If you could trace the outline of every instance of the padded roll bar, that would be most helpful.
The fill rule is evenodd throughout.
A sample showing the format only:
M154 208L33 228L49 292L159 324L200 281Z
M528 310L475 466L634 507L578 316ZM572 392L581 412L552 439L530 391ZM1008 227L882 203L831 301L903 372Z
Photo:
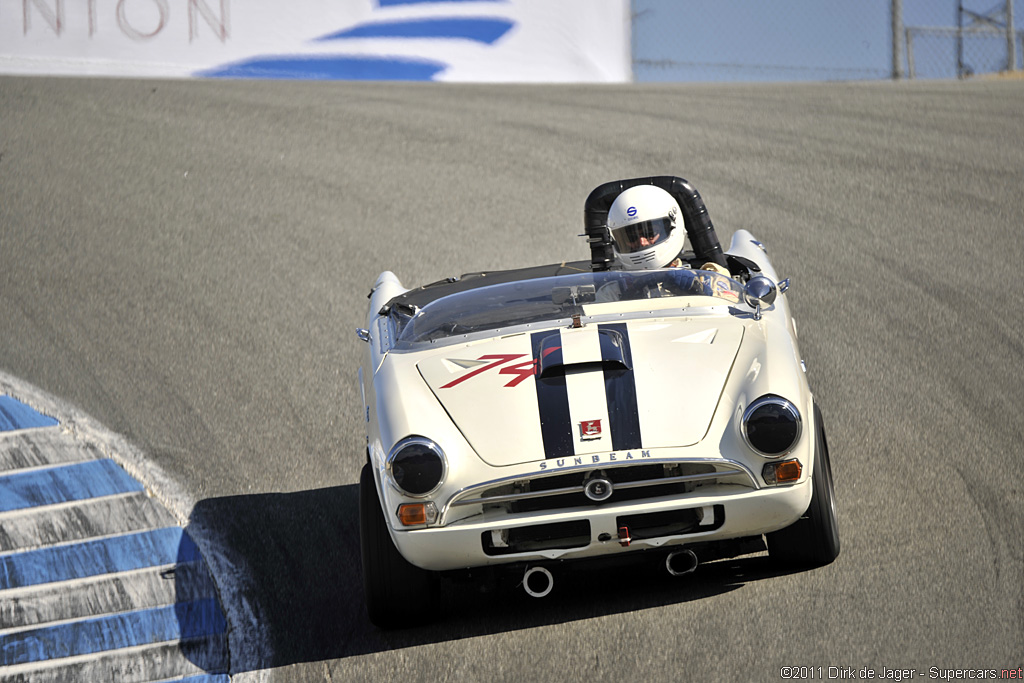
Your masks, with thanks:
M591 250L591 271L605 271L610 269L614 260L611 236L607 224L607 214L614 200L624 190L640 185L653 185L667 191L679 204L684 220L684 225L697 259L702 263L711 261L728 268L726 259L703 201L697 190L684 179L672 176L657 176L609 182L601 185L593 190L586 200L584 212L585 231Z

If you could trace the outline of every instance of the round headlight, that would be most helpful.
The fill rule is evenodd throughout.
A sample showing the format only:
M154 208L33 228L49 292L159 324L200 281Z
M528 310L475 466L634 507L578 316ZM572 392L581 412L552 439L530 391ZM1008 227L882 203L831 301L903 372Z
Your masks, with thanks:
M412 497L426 496L435 491L443 480L446 473L446 460L440 447L432 441L423 437L409 437L399 442L391 451L386 464L387 471L392 481L399 490Z
M742 424L742 433L749 446L760 455L773 458L786 454L797 442L801 433L802 420L799 412L794 404L780 396L768 395L759 398L750 404L744 414Z

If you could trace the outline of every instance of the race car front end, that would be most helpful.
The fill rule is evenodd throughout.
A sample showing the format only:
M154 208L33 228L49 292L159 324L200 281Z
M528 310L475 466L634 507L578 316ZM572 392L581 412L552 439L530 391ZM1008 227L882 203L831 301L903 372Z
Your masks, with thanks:
M782 343L769 353L765 336L785 332L785 316L739 319L723 306L679 317L667 313L621 323L583 322L579 328L552 328L446 346L428 353L391 353L376 372L377 400L371 454L394 542L407 561L426 570L443 571L512 563L542 563L700 544L707 555L721 556L728 551L709 549L713 542L759 537L793 524L809 506L815 446L815 427L810 392L792 357L796 348Z
M691 285L706 275L666 273L670 286L686 280L687 295L668 288L653 298L604 299L598 294L609 282L596 276L527 280L439 297L421 308L395 295L399 288L385 278L371 303L369 351L362 372L366 411L368 460L363 479L361 517L373 517L373 527L363 526L364 577L375 623L404 620L405 608L430 592L429 582L446 573L474 573L489 568L518 572L526 592L537 597L550 593L555 575L568 564L647 558L663 563L670 574L687 574L703 562L767 550L775 561L799 565L830 563L839 549L822 421L804 374L794 326L784 299L749 297L748 305L739 304L740 283L709 278L710 290L694 290ZM620 292L636 291L636 281L619 278ZM500 311L510 324L494 324L488 307ZM401 580L377 579L383 573Z

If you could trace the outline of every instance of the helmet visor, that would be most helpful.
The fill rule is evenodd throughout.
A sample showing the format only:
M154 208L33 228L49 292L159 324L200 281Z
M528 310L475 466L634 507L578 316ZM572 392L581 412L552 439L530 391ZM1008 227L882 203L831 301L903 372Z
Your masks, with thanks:
M672 222L667 216L611 229L611 235L620 253L630 253L650 248L661 242L667 238L672 228Z

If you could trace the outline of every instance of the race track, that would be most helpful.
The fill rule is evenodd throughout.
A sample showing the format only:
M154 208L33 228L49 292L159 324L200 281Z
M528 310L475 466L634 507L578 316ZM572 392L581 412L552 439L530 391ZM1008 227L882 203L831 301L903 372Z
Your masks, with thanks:
M196 501L188 527L219 555L236 613L249 613L263 636L232 647L233 671L271 680L482 681L779 680L782 666L831 667L913 669L926 681L932 669L1016 669L1024 664L1024 457L1021 410L1024 382L1020 285L1024 267L1024 82L610 86L553 87L26 79L0 77L0 369L67 401L129 440ZM581 214L588 191L607 180L662 174L685 176L702 193L723 244L741 227L763 240L778 271L794 281L789 298L831 447L843 548L835 564L810 572L778 574L760 557L703 566L688 580L651 572L561 576L550 599L529 602L518 592L449 591L439 623L405 632L378 633L364 617L360 580L356 488L365 446L357 376L367 291L380 270L392 270L409 286L471 271L586 258ZM695 387L680 386L680 400L694 400Z

